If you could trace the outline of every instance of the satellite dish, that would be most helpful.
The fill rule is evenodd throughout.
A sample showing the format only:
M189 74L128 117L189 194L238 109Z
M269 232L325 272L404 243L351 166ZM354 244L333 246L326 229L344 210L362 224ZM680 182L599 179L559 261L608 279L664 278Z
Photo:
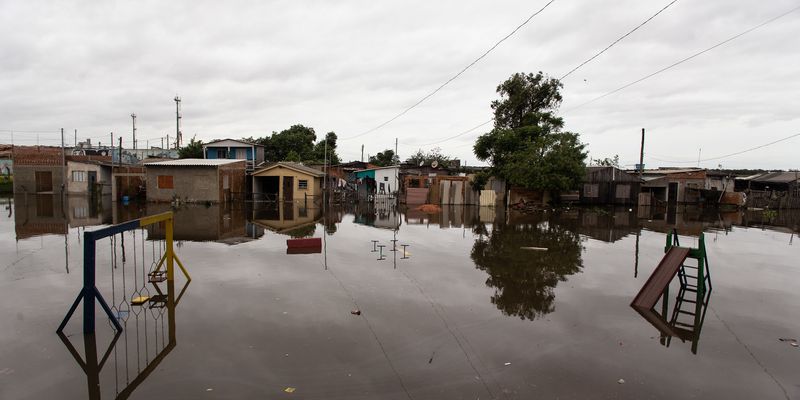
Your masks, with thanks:
M438 161L434 161L431 163L431 167L435 169L436 168L437 168L439 164Z
M422 161L420 161L419 166L420 167L424 166L424 160Z

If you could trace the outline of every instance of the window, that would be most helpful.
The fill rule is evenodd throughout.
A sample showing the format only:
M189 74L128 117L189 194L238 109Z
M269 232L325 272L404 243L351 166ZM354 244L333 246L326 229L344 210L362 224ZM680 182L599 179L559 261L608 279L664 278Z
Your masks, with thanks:
M217 158L219 159L223 159L227 158L227 150L225 149L218 149L216 150Z
M230 189L230 183L229 178L231 178L227 175L223 175L223 190Z
M584 188L583 193L584 197L589 198L597 198L599 195L599 185L597 184L584 184Z
M304 190L308 188L308 180L298 180L298 189Z
M173 189L174 187L173 180L173 176L165 175L160 175L158 176L157 177L157 187L160 189Z
M388 175L387 177L386 175L384 178L384 181L388 181L389 179Z
M87 177L86 171L72 171L72 178L73 182L85 182L86 180L86 175Z

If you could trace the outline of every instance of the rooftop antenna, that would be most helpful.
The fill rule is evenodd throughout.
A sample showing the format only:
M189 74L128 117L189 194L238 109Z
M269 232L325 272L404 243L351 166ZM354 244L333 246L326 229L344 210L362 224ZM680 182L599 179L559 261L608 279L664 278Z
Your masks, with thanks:
M181 98L180 97L176 95L174 99L174 100L176 104L176 145L175 147L176 149L180 147L181 139L180 122L181 118L180 109Z

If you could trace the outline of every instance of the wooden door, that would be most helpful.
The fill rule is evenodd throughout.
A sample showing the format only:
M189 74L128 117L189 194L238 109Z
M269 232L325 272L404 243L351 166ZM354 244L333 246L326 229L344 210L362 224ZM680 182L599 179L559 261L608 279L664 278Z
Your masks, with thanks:
M36 192L53 192L52 179L52 172L48 171L35 171L35 178Z
M283 200L286 201L293 201L293 199L294 177L290 176L283 176Z

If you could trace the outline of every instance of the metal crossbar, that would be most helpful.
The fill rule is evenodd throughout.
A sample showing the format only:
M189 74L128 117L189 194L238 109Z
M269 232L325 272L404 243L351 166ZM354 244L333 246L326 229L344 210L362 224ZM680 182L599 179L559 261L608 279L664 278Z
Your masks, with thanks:
M56 331L61 333L82 300L83 302L83 334L93 334L95 330L95 301L99 302L104 311L118 332L124 330L121 326L96 286L96 242L101 239L146 226L163 222L165 226L166 252L159 262L156 272L166 263L166 280L174 283L174 264L177 263L188 281L192 279L174 252L173 239L173 226L174 220L172 211L159 214L144 217L97 230L84 232L84 259L83 266L84 272L83 287Z

